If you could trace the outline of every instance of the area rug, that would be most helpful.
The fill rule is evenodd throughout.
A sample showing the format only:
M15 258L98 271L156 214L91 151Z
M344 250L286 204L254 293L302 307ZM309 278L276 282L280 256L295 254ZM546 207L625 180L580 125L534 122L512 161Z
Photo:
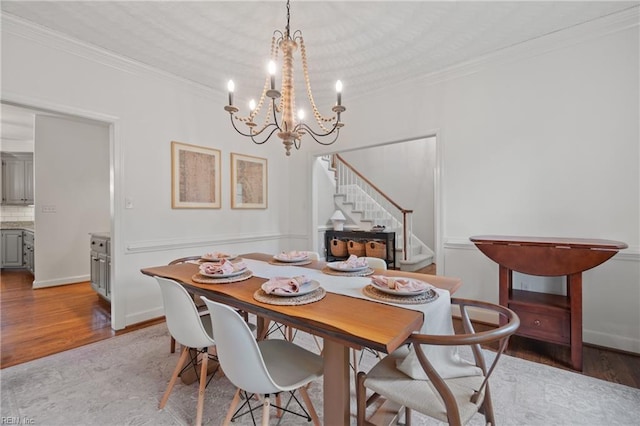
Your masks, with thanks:
M165 408L159 411L158 405L179 355L169 353L169 336L165 323L154 326L37 360L0 370L1 414L3 424L68 425L188 425L194 424L198 383L186 385L178 381ZM640 390L504 355L493 377L492 394L497 423L503 425L638 425L640 421ZM221 424L235 389L222 374L217 374L206 390L203 424L212 425ZM320 416L322 416L322 384L320 380L312 384L309 393ZM295 342L317 352L316 345L309 335L298 332ZM440 423L414 413L413 423L417 425L432 425ZM302 419L286 414L281 425L310 424ZM367 352L360 366L365 370L375 362L375 358ZM249 416L243 416L234 423L239 425L254 424ZM477 414L471 421L472 426L483 424L483 417ZM355 398L351 404L355 414ZM255 415L259 424L260 412ZM353 415L350 424L356 424Z

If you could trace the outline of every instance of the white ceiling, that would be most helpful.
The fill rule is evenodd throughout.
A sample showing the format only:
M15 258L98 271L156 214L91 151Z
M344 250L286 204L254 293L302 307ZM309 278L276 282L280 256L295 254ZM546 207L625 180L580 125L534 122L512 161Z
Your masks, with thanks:
M463 1L314 1L294 0L291 5L291 30L301 29L306 43L311 82L318 106L325 112L333 101L335 80L340 79L344 82L343 103L348 107L349 99L401 80L410 79L456 65L524 42L639 5L640 2L592 1L497 1L491 2ZM13 1L2 0L2 13L13 15L123 56L218 90L225 90L227 80L233 78L236 83L236 100L258 96L264 82L272 34L275 29L283 31L286 23L286 1L278 1ZM298 101L303 93L300 87L301 75L296 74ZM300 70L300 62L294 64Z

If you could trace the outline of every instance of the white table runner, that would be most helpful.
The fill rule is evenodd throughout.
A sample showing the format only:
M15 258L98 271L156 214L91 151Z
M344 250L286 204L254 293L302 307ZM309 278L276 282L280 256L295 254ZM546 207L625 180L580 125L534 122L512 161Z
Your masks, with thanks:
M371 277L348 277L324 274L322 271L301 266L287 266L273 265L266 262L244 258L243 261L255 276L267 279L278 277L291 277L304 275L310 279L318 281L324 289L328 292L370 300L374 300L364 295L362 288L371 283ZM453 334L453 328L450 301L450 293L446 290L436 288L435 291L440 295L437 299L428 303L415 305L399 304L377 300L376 302L389 304L407 309L417 310L423 312L425 320L419 333L437 335L448 335ZM458 377L481 374L479 369L465 360L459 357L457 347L423 345L424 351L434 367L443 378ZM397 366L403 372L413 378L426 380L427 378L412 349L407 358ZM371 319L375 321L385 319Z

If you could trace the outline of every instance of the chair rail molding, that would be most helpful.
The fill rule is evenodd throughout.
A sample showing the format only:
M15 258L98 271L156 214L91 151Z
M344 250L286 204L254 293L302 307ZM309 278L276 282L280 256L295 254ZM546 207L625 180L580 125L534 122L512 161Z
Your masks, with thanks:
M134 241L125 243L125 254L135 254L147 252L163 251L186 248L233 244L231 245L263 241L270 241L287 239L294 237L292 235L280 233L266 233L260 234L252 233L250 234L243 234L227 235L219 237L214 235L205 237L172 239L138 241ZM299 237L307 239L307 235Z

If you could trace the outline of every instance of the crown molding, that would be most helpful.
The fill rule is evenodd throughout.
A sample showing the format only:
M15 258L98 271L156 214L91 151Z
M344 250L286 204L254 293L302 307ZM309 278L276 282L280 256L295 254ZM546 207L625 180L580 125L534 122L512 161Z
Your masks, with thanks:
M223 90L216 90L204 85L148 65L113 53L107 50L71 37L8 13L2 11L1 18L1 29L3 34L8 33L24 38L44 46L77 56L86 60L104 65L119 71L136 75L153 76L168 83L180 86L181 89L186 89L197 95L218 99Z
M623 11L599 18L529 40L445 69L407 80L400 84L420 82L432 85L459 78L482 71L488 67L523 60L614 33L640 26L640 6L633 6ZM143 74L150 74L169 83L179 85L183 88L187 88L196 94L217 99L224 90L212 88L130 59L120 56L91 44L83 42L55 31L7 13L2 12L2 32L16 35L55 49L125 72L138 75Z
M407 84L415 89L414 83L419 83L429 85L435 85L440 83L457 79L480 72L490 67L521 61L581 43L640 26L640 5L631 7L623 11L615 13L564 29L560 30L522 42L453 66L431 73L405 80L402 84ZM366 96L370 96L373 92L369 92Z

